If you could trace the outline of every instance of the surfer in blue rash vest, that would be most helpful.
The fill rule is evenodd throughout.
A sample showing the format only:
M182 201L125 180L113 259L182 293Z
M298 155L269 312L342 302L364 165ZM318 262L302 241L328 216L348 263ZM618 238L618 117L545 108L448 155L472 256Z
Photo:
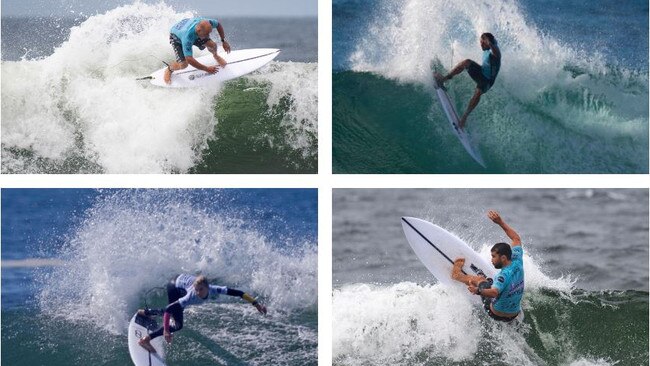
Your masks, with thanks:
M181 330L183 326L183 312L186 306L200 304L207 300L211 297L215 297L221 294L240 297L250 303L262 314L267 315L267 308L250 295L242 291L221 286L210 285L206 277L201 275L197 277L187 274L180 274L170 281L167 286L168 301L169 305L163 309L142 309L138 310L138 315L147 317L155 315L163 315L163 326L146 336L142 337L139 341L139 345L151 352L156 352L150 342L153 339L163 335L167 342L171 344L172 338L172 333ZM170 318L173 318L174 324L170 326Z
M524 290L523 250L520 237L510 226L506 224L496 211L490 210L487 215L493 222L500 226L511 240L511 245L504 243L496 243L491 250L491 260L496 269L501 269L494 280L483 276L475 276L464 274L461 269L466 259L460 257L454 261L454 266L452 270L452 278L466 284L471 293L481 296L485 309L490 317L499 321L509 322L516 318L521 310L521 302Z
M229 54L231 49L229 44L225 39L225 33L222 25L216 19L198 18L184 19L172 26L170 33L170 43L176 55L176 62L170 63L165 71L164 80L167 85L171 83L172 72L186 68L189 64L197 69L202 70L211 74L218 72L218 66L206 66L197 61L193 56L192 46L196 46L202 50L206 48L211 52L221 68L227 65L227 61L217 54L217 45L209 36L213 29L216 28L221 40L224 50Z
M481 66L472 60L467 59L458 63L445 77L438 73L434 73L434 77L438 84L442 86L447 81L466 70L470 76L476 83L476 89L463 116L459 120L459 128L463 129L466 123L468 116L479 103L482 95L488 91L494 83L500 69L501 61L501 54L495 37L490 33L483 33L480 38L480 45L483 51L483 62Z

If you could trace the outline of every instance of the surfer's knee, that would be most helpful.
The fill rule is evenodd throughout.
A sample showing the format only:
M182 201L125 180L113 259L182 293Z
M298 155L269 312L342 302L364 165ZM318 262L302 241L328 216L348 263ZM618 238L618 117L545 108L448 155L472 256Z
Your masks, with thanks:
M465 59L465 60L461 62L463 68L465 69L469 68L470 65L472 61L471 59Z
M188 65L187 61L183 61L183 62L178 63L178 69L183 69L188 67Z

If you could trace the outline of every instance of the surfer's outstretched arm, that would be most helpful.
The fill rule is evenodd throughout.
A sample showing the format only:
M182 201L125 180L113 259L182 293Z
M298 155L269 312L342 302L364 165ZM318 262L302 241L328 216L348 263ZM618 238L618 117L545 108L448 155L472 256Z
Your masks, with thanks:
M454 263L452 270L452 276L451 274L452 279L470 286L473 284L476 286L481 282L485 281L485 277L468 275L463 272L462 268L465 262L465 258L457 258Z
M520 237L515 230L511 228L508 224L506 224L497 212L493 210L488 211L488 216L492 221L500 226L511 240L511 246L521 246L521 241Z
M261 304L254 298L250 295L240 290L228 288L226 294L230 296L236 296L241 298L252 304L259 312L266 315L267 311L266 307L262 304Z

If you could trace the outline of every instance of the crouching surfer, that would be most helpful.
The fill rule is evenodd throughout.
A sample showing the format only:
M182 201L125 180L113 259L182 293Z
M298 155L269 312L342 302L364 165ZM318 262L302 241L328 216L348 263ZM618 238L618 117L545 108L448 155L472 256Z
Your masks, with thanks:
M172 340L172 333L176 332L182 329L183 325L183 312L186 307L192 305L200 304L212 297L220 295L237 296L251 303L260 313L265 315L267 311L266 307L260 303L250 295L242 291L221 286L210 285L206 277L201 275L197 277L187 274L180 274L170 281L167 286L168 306L163 309L142 309L138 310L138 315L147 317L155 315L163 315L163 326L157 330L139 340L139 345L151 352L156 352L150 341L162 335L169 344ZM169 324L172 317L174 321L173 325Z

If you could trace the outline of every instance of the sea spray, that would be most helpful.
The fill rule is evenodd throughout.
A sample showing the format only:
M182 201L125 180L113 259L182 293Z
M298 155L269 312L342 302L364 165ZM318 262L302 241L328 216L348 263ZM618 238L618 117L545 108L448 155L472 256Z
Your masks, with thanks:
M124 332L128 319L141 302L146 291L157 286L161 286L176 273L202 273L220 284L248 290L274 309L274 313L282 317L315 305L317 291L316 274L317 253L315 244L299 236L293 237L287 232L284 241L274 242L251 221L243 217L245 211L231 210L216 213L192 204L188 194L178 191L145 190L110 192L99 198L96 204L84 214L84 218L65 242L59 256L65 263L40 277L41 292L38 296L40 307L45 314L71 322L89 323L114 335ZM216 194L209 201L229 200Z

